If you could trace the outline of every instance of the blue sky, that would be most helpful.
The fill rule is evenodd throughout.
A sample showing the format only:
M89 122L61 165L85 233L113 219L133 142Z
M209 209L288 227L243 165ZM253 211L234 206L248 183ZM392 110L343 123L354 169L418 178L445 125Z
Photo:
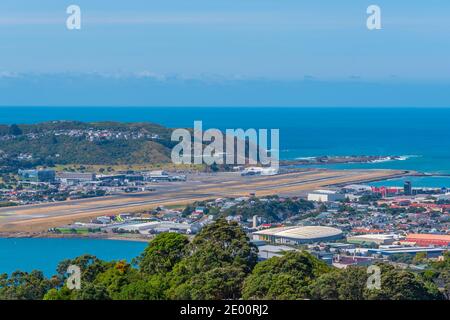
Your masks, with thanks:
M77 80L96 75L100 87L110 88L115 80L129 86L136 81L150 86L154 82L168 81L167 86L180 81L201 81L210 85L222 81L238 86L243 95L251 94L251 88L241 87L257 81L276 82L278 87L284 84L315 81L324 84L324 90L333 87L330 82L369 82L406 91L418 83L424 83L429 86L450 83L450 2L445 0L412 1L372 0L313 1L293 0L140 0L118 1L82 0L63 1L59 0L2 0L0 4L0 90L28 90L29 100L10 95L0 97L0 104L45 104L54 99L37 97L42 88L51 92L52 74L63 84L69 86L75 75ZM65 28L66 7L71 4L80 5L82 12L82 30L70 31ZM380 5L382 12L382 30L370 31L366 28L366 8L372 4ZM285 88L280 91L293 96L289 104L302 105L308 102ZM449 98L431 90L435 96L430 103L436 105L446 104ZM98 92L83 90L86 104L97 99ZM219 100L225 97L222 89L217 89L217 105L224 105ZM363 86L359 89L369 94L374 86ZM155 103L150 97L139 102L144 105ZM123 99L140 91L124 92ZM185 104L192 105L198 100L188 99ZM60 104L69 104L61 97L57 97ZM316 103L320 105L323 98L318 94ZM159 104L165 102L154 92ZM239 104L241 96L237 95L235 104ZM399 97L393 92L393 100L398 101Z

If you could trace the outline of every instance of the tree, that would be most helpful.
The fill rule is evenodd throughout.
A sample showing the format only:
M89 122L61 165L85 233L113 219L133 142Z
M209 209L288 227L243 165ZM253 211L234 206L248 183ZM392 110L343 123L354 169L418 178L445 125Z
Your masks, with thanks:
M51 289L44 295L43 300L71 300L75 299L76 293L75 291L70 289L66 286L65 285L59 289L53 288Z
M22 131L18 125L14 124L12 124L9 128L9 134L16 136L22 135Z
M186 236L175 233L161 233L152 240L138 259L140 271L147 274L165 274L173 269L174 265L180 261L186 254L187 246L189 242Z
M41 271L35 270L29 273L18 271L12 273L10 277L5 274L1 275L0 280L0 300L41 300L48 291L57 286L57 280L53 279L47 279Z
M120 299L121 292L124 287L136 281L142 280L142 277L136 269L132 268L132 266L124 261L120 261L115 263L115 265L104 272L98 275L93 283L94 287L101 290L98 292L103 292L103 287L108 297L112 299Z
M162 300L166 298L165 291L167 288L167 281L163 276L159 275L152 275L147 278L140 280L135 281L124 286L121 290L115 297L121 300Z
M62 283L67 277L67 270L70 265L75 265L79 267L81 271L81 279L82 283L90 283L94 281L98 275L107 270L112 264L99 259L95 256L86 254L72 259L67 259L60 262L57 267L57 271L58 275Z
M220 266L226 263L232 264L239 267L243 267L245 272L250 272L257 262L257 248L250 242L248 237L239 225L235 222L228 223L225 219L221 218L212 224L205 226L197 236L193 240L190 249L194 256L203 260L204 264L200 269L207 270L212 266ZM204 260L205 255L211 258L210 262ZM211 256L214 254L215 258Z
M334 269L332 272L326 273L317 278L310 286L310 299L331 300L363 300L367 279L366 269L362 267L349 267L343 270L339 269Z
M252 270L257 261L257 248L251 243L243 230L235 222L229 223L222 218L203 228L201 232L195 236L188 249L189 254L178 263L174 267L168 278L169 288L167 294L170 299L204 299L208 297L216 297L220 299L227 299L240 296L240 289L243 283L245 275Z
M439 275L436 280L437 283L440 284L443 290L443 293L447 300L450 300L450 270L447 269L447 270L442 271Z
M170 299L214 300L235 299L240 299L242 287L246 274L241 268L228 265L226 266L212 269L204 273L195 275L182 284L173 288L173 289L168 292Z
M87 283L78 291L76 291L75 297L72 299L79 300L111 300L111 298L106 287L104 285L100 284Z
M420 252L418 253L417 253L413 259L413 263L416 264L420 264L426 262L427 256L426 252Z
M304 299L308 297L309 286L311 282L321 275L330 271L330 268L323 262L305 251L297 252L287 252L283 257L274 257L257 264L250 276L245 279L243 290L243 299L283 299L287 300L294 299Z
M408 271L396 269L392 266L383 264L381 267L381 289L371 289L366 291L366 298L370 300L428 300L443 299L443 296L434 284L425 281L418 275Z

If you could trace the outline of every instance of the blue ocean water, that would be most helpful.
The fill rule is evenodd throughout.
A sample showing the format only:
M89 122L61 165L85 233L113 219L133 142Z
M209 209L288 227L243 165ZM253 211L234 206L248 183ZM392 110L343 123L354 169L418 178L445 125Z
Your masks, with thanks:
M194 120L202 120L205 128L255 128L280 129L280 156L284 159L294 159L300 157L331 155L394 155L407 156L405 161L394 161L369 164L349 164L332 166L336 168L380 168L405 169L437 173L450 173L450 108L299 108L273 107L257 108L217 107L211 108L197 107L80 107L0 107L0 123L8 124L17 123L33 123L52 120L100 121L105 120L130 122L147 121L158 123L172 128L183 127L192 127Z
M431 177L426 177L408 176L410 177L405 177L373 182L369 183L369 185L379 187L385 186L386 187L403 187L405 182L410 181L413 187L436 188L445 188L450 189L450 177L435 176Z
M0 124L33 123L54 120L153 122L174 128L183 127L192 127L194 120L202 120L205 128L218 128L223 130L229 128L253 128L280 129L280 154L282 159L294 159L300 157L331 155L394 155L405 156L405 160L363 164L349 164L325 166L331 168L352 169L356 168L405 169L433 173L450 174L450 109L437 108L255 108L151 107L147 108L125 107L93 107L89 108L67 107L0 107ZM38 269L44 270L47 275L53 274L57 263L64 258L74 257L84 253L94 254L104 259L130 259L138 255L145 247L145 243L102 240L58 239L0 239L0 272L11 272L17 269L27 270ZM415 177L410 179L414 186L435 187L450 187L450 177ZM403 185L404 179L376 182L375 185Z
M17 270L25 271L29 272L36 269L44 272L46 276L50 276L56 273L56 268L59 262L65 259L72 258L89 253L107 261L124 259L129 262L143 251L148 244L144 242L115 240L85 239L65 239L55 238L51 239L35 238L0 238L0 273L11 273Z

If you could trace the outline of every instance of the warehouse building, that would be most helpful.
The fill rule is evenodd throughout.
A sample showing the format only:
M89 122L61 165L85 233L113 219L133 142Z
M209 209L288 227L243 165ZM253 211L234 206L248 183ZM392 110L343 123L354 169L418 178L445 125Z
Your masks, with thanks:
M166 232L175 232L189 234L197 233L201 229L201 225L195 224L179 223L167 221L151 221L153 222L148 222L131 224L127 224L118 228L119 230L127 232L138 232L142 234L146 234Z
M408 234L405 240L407 242L414 243L418 245L425 246L435 245L438 246L449 246L450 244L450 235L428 234Z
M19 170L18 173L19 176L22 181L37 182L53 182L55 181L55 177L56 175L54 170L43 170L32 169L28 170Z
M345 199L345 195L332 190L316 190L308 194L308 195L307 199L310 201L323 202L328 202L341 200Z
M419 253L425 253L429 258L432 257L438 257L442 255L445 249L441 248L427 247L402 247L400 248L377 249L369 249L368 252L372 254L379 254L383 256L389 256L399 254L406 254L415 255Z
M312 243L316 242L329 241L340 239L343 237L342 231L336 228L319 226L294 226L290 227L284 227L274 228L258 231L253 233L253 240L262 240L271 243L296 245L297 244Z
M392 234L363 234L365 235L360 235L347 237L347 241L348 243L364 245L370 245L374 244L379 245L387 245L391 244L399 239L398 235Z
M64 184L78 184L78 183L94 181L96 180L96 176L95 173L91 172L83 173L85 172L60 172L62 173L58 173L58 179Z

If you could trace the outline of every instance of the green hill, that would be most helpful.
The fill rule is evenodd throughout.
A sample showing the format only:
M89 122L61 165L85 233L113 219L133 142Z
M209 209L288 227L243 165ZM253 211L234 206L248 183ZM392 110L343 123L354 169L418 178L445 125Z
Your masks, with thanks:
M170 162L170 150L176 142L170 142L171 129L153 123L134 123L100 122L89 123L73 121L53 121L37 124L11 125L0 125L0 166L25 166L63 164L74 164L107 165L161 163Z

